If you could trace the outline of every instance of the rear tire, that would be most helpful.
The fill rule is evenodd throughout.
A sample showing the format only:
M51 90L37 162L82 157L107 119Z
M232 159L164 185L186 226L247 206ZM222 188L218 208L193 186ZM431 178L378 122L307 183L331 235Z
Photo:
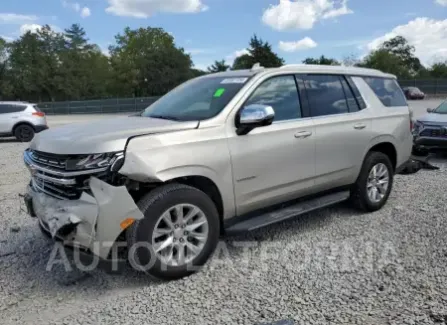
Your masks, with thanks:
M351 189L351 200L355 206L361 210L369 212L377 211L383 207L387 201L392 188L394 176L394 169L388 156L381 152L373 152L368 153L363 163L360 173L356 182ZM387 187L383 186L387 180Z
M35 132L33 128L30 126L26 124L22 124L22 125L17 126L14 131L14 135L18 141L23 142L30 142L34 137Z
M168 280L178 279L189 275L195 272L206 263L216 248L219 239L220 229L220 222L217 210L213 202L207 194L195 188L186 185L173 183L165 185L155 189L143 197L137 204L145 218L134 223L127 231L127 237L129 261L133 268L146 272L158 278Z

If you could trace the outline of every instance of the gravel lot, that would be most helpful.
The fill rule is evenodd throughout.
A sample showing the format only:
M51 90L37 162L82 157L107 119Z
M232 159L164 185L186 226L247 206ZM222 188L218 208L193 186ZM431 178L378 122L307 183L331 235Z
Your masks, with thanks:
M41 235L35 221L20 211L18 194L23 192L29 177L23 164L21 155L26 146L8 139L0 140L0 293L0 318L2 324L257 324L286 319L294 320L295 324L447 324L447 248L445 244L447 213L446 197L447 159L439 156L432 160L441 170L420 172L416 174L396 177L394 189L388 203L382 210L372 214L362 214L345 205L339 205L255 232L244 237L234 237L223 240L214 258L201 272L186 279L168 283L158 282L131 270L112 275L99 270L86 273L79 271L66 272L61 264L48 271L46 266L54 245ZM49 117L50 125L59 125L70 122L69 118ZM425 110L427 102L417 102Z

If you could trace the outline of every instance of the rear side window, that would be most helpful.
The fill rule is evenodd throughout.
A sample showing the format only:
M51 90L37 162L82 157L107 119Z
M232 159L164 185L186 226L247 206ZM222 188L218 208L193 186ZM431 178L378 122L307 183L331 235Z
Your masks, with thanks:
M364 77L365 82L367 83L381 101L384 106L391 107L408 106L404 95L401 89L395 79L388 78L368 77Z
M347 113L349 112L347 100L345 95L340 76L334 75L309 75L304 76L304 80L309 106L310 106L311 116L322 116Z
M7 104L0 104L0 114L13 113L24 111L26 108L27 107L23 105Z

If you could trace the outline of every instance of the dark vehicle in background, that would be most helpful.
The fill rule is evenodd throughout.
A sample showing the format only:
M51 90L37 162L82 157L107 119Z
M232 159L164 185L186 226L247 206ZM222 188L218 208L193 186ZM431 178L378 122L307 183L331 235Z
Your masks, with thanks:
M446 100L435 109L429 108L427 110L427 114L419 118L414 122L413 131L414 141L413 150L413 154L418 155L426 155L431 150L447 150L447 100Z
M424 99L426 95L420 89L416 87L404 87L403 90L407 99Z

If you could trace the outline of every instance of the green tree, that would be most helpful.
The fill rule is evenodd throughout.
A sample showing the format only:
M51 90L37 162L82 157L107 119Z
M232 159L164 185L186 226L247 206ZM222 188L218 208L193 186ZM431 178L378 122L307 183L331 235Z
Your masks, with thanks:
M176 47L173 37L161 28L154 28L149 27L133 30L126 28L123 34L119 34L115 37L116 41L116 45L110 47L112 68L113 68L113 78L116 82L114 88L117 93L124 95L144 96L161 95L193 76L191 69L192 65L192 61L190 55L186 53L183 48Z
M443 62L439 62L432 65L431 67L428 71L429 75L433 78L446 78L447 80L447 61Z
M379 49L370 53L358 66L380 70L384 72L389 73L396 75L399 79L406 79L410 78L410 73L406 66L400 57L388 51L389 50Z
M72 24L69 29L65 29L64 35L66 40L65 44L66 48L79 52L83 52L88 51L93 49L94 45L88 44L88 38L86 37L86 33L83 27L78 24Z
M415 55L415 47L409 44L405 38L401 36L397 36L385 42L380 46L381 50L387 51L398 57L402 61L404 66L408 69L409 74L414 76L419 70L424 69L419 59Z
M9 74L14 77L11 81L11 85L13 89L13 96L18 99L23 99L42 100L42 90L41 83L45 81L42 78L42 70L45 64L45 61L41 52L43 46L36 33L27 32L18 39L12 42L10 45L9 63L10 69Z
M193 78L205 75L206 74L208 73L204 71L199 69L192 68L190 72L191 72L191 78Z
M64 76L61 74L60 63L60 55L64 45L64 40L63 35L52 30L50 26L46 25L36 31L37 38L39 42L41 66L39 70L39 76L41 91L41 99L54 101L60 91L60 86Z
M89 98L98 98L106 95L104 89L108 82L102 78L109 69L107 59L96 45L90 44L85 31L79 24L73 24L71 27L65 30L63 35L65 40L63 49L60 54L61 68L63 75L61 82L61 86L66 99L74 99L79 100Z
M234 70L245 69L249 69L256 63L260 63L260 65L267 68L272 67L279 67L284 65L284 60L277 55L277 54L273 52L272 47L268 42L265 42L261 39L254 35L250 40L249 44L248 53L238 57L234 61L232 69Z
M340 65L340 63L336 60L332 58L328 58L323 55L321 57L317 58L307 58L301 62L303 62L305 64L325 65Z
M4 39L0 37L0 100L3 99L10 97L12 91L10 83L8 81L8 69L8 44Z
M214 64L209 67L208 68L208 72L212 73L219 72L227 71L230 67L230 66L226 64L225 60L220 60L222 61L215 61Z
M235 59L233 64L232 69L233 70L249 69L256 63L254 58L249 54L244 54L240 56L239 56Z

